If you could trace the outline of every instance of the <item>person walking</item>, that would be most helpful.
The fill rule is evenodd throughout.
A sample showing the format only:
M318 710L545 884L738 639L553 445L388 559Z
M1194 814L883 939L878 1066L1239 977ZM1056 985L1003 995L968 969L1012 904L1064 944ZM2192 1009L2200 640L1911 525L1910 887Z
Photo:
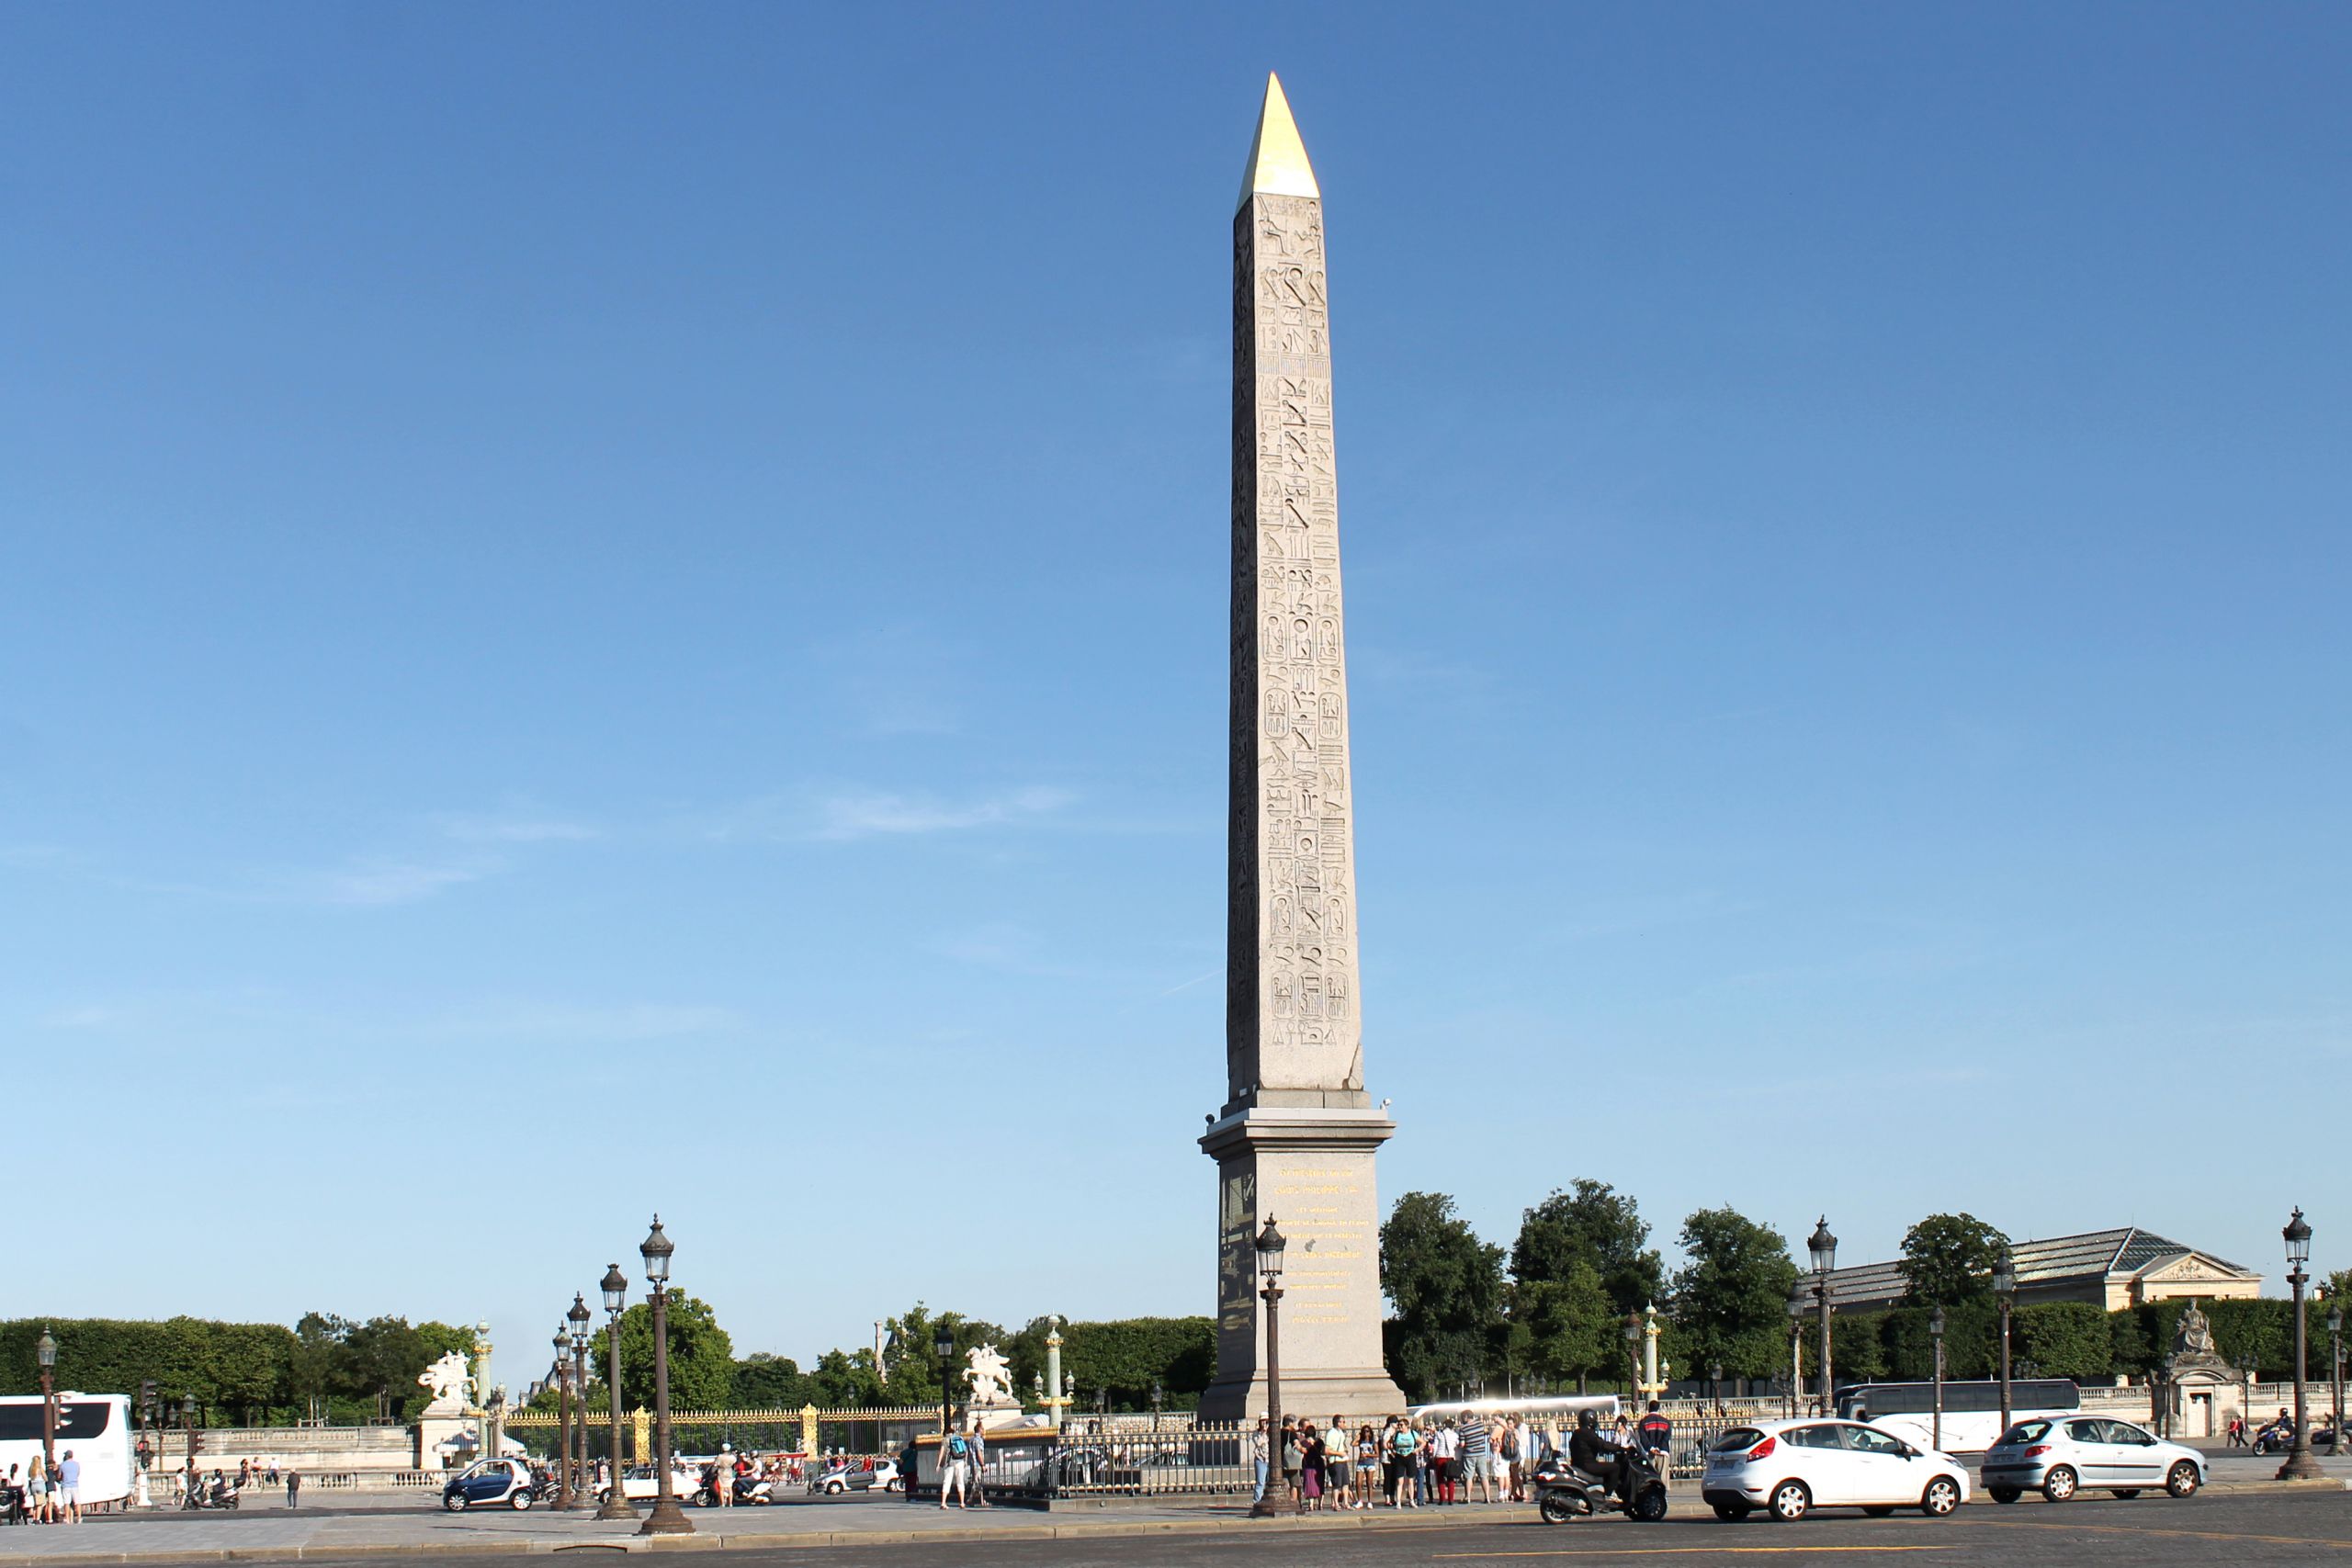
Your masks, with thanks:
M969 1508L968 1473L969 1440L961 1430L956 1430L943 1439L940 1452L941 1499L939 1506L943 1511L948 1507L950 1495L957 1495L959 1507Z
M1269 1425L1267 1417L1260 1416L1250 1439L1250 1451L1254 1481L1253 1503L1262 1503L1265 1499L1269 1472Z
M967 1493L975 1506L983 1508L989 1506L986 1496L987 1463L987 1450L984 1426L975 1420L969 1435L971 1447L969 1458L971 1467Z
M299 1507L299 1495L301 1480L299 1469L288 1467L284 1473L284 1481L286 1495L286 1506L289 1510Z

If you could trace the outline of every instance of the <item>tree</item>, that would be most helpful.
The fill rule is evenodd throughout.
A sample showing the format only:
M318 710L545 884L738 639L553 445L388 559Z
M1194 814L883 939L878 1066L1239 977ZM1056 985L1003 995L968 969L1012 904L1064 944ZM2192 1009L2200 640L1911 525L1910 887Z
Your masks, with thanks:
M1662 1261L1657 1251L1646 1247L1649 1229L1632 1197L1618 1195L1608 1183L1578 1178L1570 1192L1555 1190L1543 1202L1524 1212L1522 1224L1510 1258L1512 1276L1522 1283L1565 1280L1574 1262L1584 1261L1597 1272L1618 1315L1637 1312L1664 1297Z
M779 1358L765 1352L756 1352L733 1365L728 1407L738 1409L779 1409L795 1410L810 1402L808 1381L790 1358Z
M1750 1220L1727 1207L1695 1212L1683 1222L1679 1239L1690 1261L1673 1278L1673 1323L1681 1341L1685 1376L1705 1375L1715 1364L1736 1378L1773 1376L1786 1360L1789 1292L1798 1274L1783 1236L1774 1228Z
M1454 1215L1453 1199L1443 1194L1410 1192L1399 1199L1380 1233L1380 1258L1385 1290L1394 1306L1391 1369L1401 1383L1425 1399L1441 1388L1475 1380L1484 1369L1502 1317L1503 1279L1501 1248L1481 1242L1466 1222Z
M1589 1262L1571 1262L1565 1279L1516 1284L1511 1291L1513 1328L1525 1336L1523 1351L1515 1332L1513 1347L1527 1371L1555 1381L1574 1380L1581 1393L1589 1375L1615 1369L1619 1353L1619 1320L1599 1274Z
M730 1337L718 1325L712 1307L698 1298L673 1293L665 1307L670 1398L673 1410L713 1410L726 1408L733 1383L735 1366ZM620 1315L621 1387L625 1404L634 1408L652 1409L654 1403L653 1341L650 1303L639 1302ZM598 1335L594 1353L598 1377L609 1379L610 1337Z
M2007 1238L2002 1232L1968 1213L1930 1215L1910 1227L1903 1242L1903 1257L1896 1266L1906 1283L1905 1302L1915 1304L1949 1306L1990 1296L1992 1272Z
M2086 1381L2107 1376L2114 1367L2114 1343L2107 1311L2089 1303L2050 1303L2018 1307L2013 1314L2017 1353L2031 1359L2041 1376Z

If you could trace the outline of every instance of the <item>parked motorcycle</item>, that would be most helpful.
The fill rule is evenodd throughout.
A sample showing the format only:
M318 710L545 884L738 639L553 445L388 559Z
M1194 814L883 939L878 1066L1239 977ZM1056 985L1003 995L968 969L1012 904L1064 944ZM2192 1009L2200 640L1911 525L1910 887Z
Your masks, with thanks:
M1623 1476L1621 1494L1602 1479L1574 1468L1564 1456L1552 1456L1540 1463L1532 1478L1535 1500L1543 1521L1555 1525L1606 1511L1621 1511L1634 1519L1651 1523L1664 1518L1668 1509L1666 1483L1644 1453L1635 1450L1622 1450Z

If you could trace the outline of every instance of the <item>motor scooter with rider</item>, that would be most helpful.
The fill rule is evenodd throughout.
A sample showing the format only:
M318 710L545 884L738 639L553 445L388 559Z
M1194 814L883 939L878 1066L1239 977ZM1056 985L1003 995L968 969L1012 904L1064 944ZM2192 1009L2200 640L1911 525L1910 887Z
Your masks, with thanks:
M1642 1450L1618 1448L1600 1441L1592 1412L1581 1411L1567 1456L1550 1455L1537 1466L1530 1483L1541 1517L1547 1523L1563 1523L1603 1512L1622 1512L1631 1518L1650 1523L1666 1517L1668 1494L1663 1478Z

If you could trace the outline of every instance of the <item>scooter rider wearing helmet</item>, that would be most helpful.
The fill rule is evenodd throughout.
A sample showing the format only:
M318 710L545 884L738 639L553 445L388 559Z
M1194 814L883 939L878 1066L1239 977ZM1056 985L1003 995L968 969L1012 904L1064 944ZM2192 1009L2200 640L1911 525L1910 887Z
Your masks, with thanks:
M1604 1482L1611 1494L1622 1494L1623 1483L1623 1462L1616 1448L1601 1441L1593 1412L1589 1409L1578 1413L1577 1428L1569 1441L1569 1460L1573 1468Z

